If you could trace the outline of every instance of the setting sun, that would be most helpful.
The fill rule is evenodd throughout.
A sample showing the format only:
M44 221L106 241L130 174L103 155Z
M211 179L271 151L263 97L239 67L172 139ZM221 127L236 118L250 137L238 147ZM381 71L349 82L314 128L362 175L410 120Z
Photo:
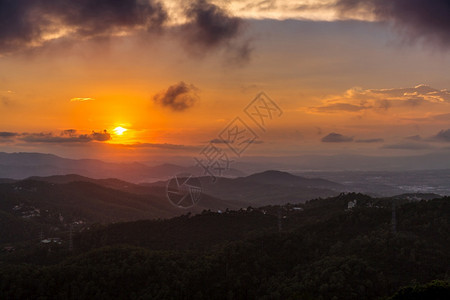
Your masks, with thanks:
M124 135L122 134L128 130L124 128L119 126L120 127L116 127L116 128L112 130L114 131L116 135Z

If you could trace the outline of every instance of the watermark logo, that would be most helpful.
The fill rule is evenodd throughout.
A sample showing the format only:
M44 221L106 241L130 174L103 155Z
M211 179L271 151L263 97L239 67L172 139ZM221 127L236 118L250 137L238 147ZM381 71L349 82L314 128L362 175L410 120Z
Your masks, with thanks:
M234 154L238 157L240 157L250 145L258 139L258 135L239 117L236 117L219 135L220 140L229 147Z
M195 157L194 160L197 162L196 166L200 167L204 170L204 175L211 177L215 183L216 176L222 176L224 172L230 169L230 165L233 161L230 160L229 157L225 151L216 145L216 143L211 142L206 146L205 146L199 154L200 154L202 158Z
M268 96L263 92L259 93L255 99L243 110L249 118L264 132L266 131L266 127L268 122L269 122L275 118L280 117L283 113L280 107Z
M168 200L175 206L179 208L188 209L195 206L200 200L202 192L202 188L200 180L196 177L191 174L186 173L182 173L176 175L170 179L167 183L166 190L166 195Z
M219 177L223 176L225 172L230 170L231 165L234 161L233 158L241 158L243 154L252 144L261 143L259 134L265 133L270 122L282 116L283 112L279 106L265 93L261 92L245 107L242 114L237 116L220 132L216 138L212 140L199 152L198 156L194 158L197 167L201 167L204 176L208 176L214 184ZM167 196L170 202L178 207L184 208L188 208L197 204L200 198L202 192L199 179L188 175L189 183L184 185L182 178L178 175L173 178L168 182L167 189ZM196 179L196 183L190 183Z

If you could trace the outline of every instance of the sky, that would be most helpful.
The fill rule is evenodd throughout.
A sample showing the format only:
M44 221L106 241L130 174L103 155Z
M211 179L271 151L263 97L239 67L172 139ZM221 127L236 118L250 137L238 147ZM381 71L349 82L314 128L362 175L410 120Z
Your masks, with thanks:
M449 2L445 0L405 0L229 1L79 0L0 0L0 152L40 152L75 158L99 158L110 161L152 161L154 157L197 156L214 146L238 158L257 155L272 156L359 154L374 156L399 156L448 152L450 148L450 39Z

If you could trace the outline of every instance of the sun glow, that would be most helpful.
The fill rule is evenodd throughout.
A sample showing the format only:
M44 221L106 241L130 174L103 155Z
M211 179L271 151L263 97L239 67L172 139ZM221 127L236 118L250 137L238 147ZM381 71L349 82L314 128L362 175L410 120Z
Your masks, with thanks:
M114 128L113 131L114 131L116 135L123 135L125 131L126 133L127 129L119 126L119 127Z

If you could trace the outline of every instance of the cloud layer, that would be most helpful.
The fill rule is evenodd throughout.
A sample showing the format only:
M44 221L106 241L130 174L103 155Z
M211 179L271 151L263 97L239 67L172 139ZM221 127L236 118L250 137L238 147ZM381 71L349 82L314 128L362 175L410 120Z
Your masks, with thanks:
M164 91L159 93L153 97L154 102L164 107L168 107L173 111L181 112L193 107L198 100L198 97L196 93L198 90L195 86L191 84L187 84L183 82L180 82L171 86Z
M61 37L69 37L79 39L108 36L123 32L138 29L151 30L161 28L168 16L161 5L151 0L146 1L130 0L79 0L75 1L69 0L0 0L0 49L2 53L15 51L24 48L40 45L51 39Z
M310 108L310 112L319 113L328 113L351 112L355 113L369 111L384 112L396 108L414 108L426 105L446 105L450 104L450 92L446 90L441 90L435 89L427 85L422 84L411 88L375 89L368 89L354 88L349 90L343 95L332 98L324 101L323 105Z
M351 142L353 141L353 137L345 136L341 134L332 132L321 139L322 142L331 143L340 143Z
M447 0L338 0L336 3L336 8L345 14L360 11L366 11L374 15L378 20L391 22L401 31L406 33L411 39L424 39L428 41L436 42L439 46L450 47L450 20L449 16L450 10L450 2Z
M189 37L190 42L206 47L214 47L231 39L237 36L242 27L242 21L240 18L232 17L225 11L219 7L204 0L198 0L191 3L186 9L186 15L189 21L184 26L184 31Z
M104 38L149 32L163 32L169 25L169 12L165 6L156 0L41 0L0 0L0 55L10 53L41 46L52 40L76 41L97 38ZM186 23L175 25L181 28L181 36L191 48L200 49L201 51L221 47L231 50L237 55L243 58L248 58L250 49L247 43L237 44L232 41L242 33L242 19L232 16L224 9L205 0L182 2L184 6L182 18L186 19ZM151 38L157 38L154 34Z
M84 102L89 101L93 101L96 99L90 98L73 98L69 101L74 102Z
M45 133L46 132L36 133L28 133L6 132L0 132L0 142L10 142L19 141L29 143L52 143L56 144L75 143L101 142L105 142L111 140L111 134L105 130L102 132L97 132L93 131L89 134L82 134L73 129L63 131L58 135L51 132Z

